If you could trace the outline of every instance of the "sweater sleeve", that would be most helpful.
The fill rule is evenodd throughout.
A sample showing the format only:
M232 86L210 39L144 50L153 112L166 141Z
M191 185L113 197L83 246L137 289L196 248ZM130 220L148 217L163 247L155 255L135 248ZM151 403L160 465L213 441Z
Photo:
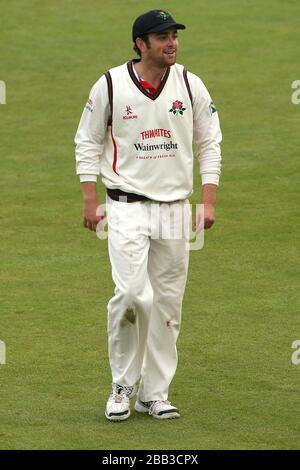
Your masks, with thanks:
M209 93L202 81L194 74L188 73L188 78L193 98L193 111L194 115L193 122L193 139L195 146L196 156L200 164L200 172L202 181L202 185L207 184L213 184L218 185L221 171L221 154L220 145L222 137L219 120L218 113Z
M104 74L95 84L92 88L87 102L82 114L75 138L76 150L75 149L76 163L76 172L80 177L80 182L89 181L97 181L97 177L100 172L100 158L103 151L103 143L106 133L109 114L109 103L106 78Z

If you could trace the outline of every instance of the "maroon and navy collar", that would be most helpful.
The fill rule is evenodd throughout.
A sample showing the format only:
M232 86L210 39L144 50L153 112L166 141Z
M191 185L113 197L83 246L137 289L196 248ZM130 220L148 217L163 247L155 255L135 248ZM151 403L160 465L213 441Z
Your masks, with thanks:
M130 76L133 82L142 93L149 98L153 100L157 99L163 90L169 76L170 72L170 67L168 67L160 85L156 92L157 93L152 94L150 93L143 87L138 79L134 70L134 65L132 65L140 60L132 60L127 63L127 68Z

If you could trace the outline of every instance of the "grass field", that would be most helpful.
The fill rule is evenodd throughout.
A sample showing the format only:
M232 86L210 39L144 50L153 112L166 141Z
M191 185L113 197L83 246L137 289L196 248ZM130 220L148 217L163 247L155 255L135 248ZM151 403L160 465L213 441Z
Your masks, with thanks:
M298 0L200 0L155 2L86 0L20 1L1 2L0 77L7 86L6 105L0 105L1 226L1 284L0 339L7 344L7 364L0 366L0 449L299 449L299 387L300 367L291 363L292 342L300 338L299 266L299 146L300 107L291 103L291 83L299 78L299 27L300 5ZM191 252L189 279L185 296L182 328L178 344L179 366L169 397L181 409L182 419L163 423L146 416L132 414L130 420L119 424L107 422L103 415L111 381L107 355L106 322L106 304L113 290L106 243L82 228L80 187L75 174L73 138L90 88L104 71L133 57L130 36L132 20L145 10L159 7L169 9L177 20L187 25L187 30L179 34L181 46L178 60L204 80L218 108L224 137L222 181L218 197L217 224L206 234L204 250ZM195 190L191 202L198 202L200 182L195 163Z

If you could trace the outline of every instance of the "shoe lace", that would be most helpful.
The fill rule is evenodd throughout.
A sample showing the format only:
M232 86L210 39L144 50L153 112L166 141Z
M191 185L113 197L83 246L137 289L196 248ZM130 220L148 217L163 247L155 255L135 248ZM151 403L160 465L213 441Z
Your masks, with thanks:
M113 394L113 398L116 403L121 403L124 399L126 396L124 392L118 393L114 392Z
M132 392L134 388L134 386L122 386L114 383L113 386L112 397L114 398L115 402L120 402L125 398L129 396Z
M124 386L123 389L124 389L126 394L128 397L132 394L135 389L135 386Z
M166 400L156 400L158 401L153 401L150 406L149 410L149 414L151 415L156 411L163 405L171 405L170 401Z

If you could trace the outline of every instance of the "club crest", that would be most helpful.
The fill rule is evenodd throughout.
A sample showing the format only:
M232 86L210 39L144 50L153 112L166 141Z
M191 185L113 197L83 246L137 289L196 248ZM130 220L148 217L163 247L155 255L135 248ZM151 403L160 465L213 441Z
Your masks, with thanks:
M175 115L183 115L183 112L187 109L183 107L183 102L177 100L173 102L172 107L172 108L168 111L171 112Z

